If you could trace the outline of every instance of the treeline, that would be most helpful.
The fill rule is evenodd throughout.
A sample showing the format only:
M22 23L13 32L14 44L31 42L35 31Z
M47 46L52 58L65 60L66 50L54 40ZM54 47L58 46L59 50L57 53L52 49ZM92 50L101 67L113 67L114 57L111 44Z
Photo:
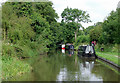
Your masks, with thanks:
M107 44L120 44L120 37L119 39L120 32L119 34L120 28L119 30L120 26L120 9L117 8L116 11L111 11L111 12L107 18L102 22L98 22L92 26L88 26L90 27L86 28L85 33L85 35L89 34L90 40L91 41L97 41L97 43L106 45Z
M120 28L120 8L117 8L116 11L111 11L111 13L105 18L103 22L98 22L93 25L86 28L87 29L79 30L83 33L81 34L79 33L77 40L75 44L78 45L81 43L91 44L92 41L96 41L98 43L96 44L103 45L111 45L115 46L113 45L117 44L115 45L120 44L120 37L119 39L120 32L119 34Z
M26 2L7 2L3 5L2 6L2 36L3 38L2 55L19 56L29 56L38 55L47 52L51 46L54 47L59 42L58 39L60 40L60 38L59 38L61 33L59 32L62 32L60 26L59 28L60 23L57 23L56 18L57 20L58 16L55 12L55 11L52 6L54 4L51 2L32 2L34 3ZM59 34L56 34L57 33Z

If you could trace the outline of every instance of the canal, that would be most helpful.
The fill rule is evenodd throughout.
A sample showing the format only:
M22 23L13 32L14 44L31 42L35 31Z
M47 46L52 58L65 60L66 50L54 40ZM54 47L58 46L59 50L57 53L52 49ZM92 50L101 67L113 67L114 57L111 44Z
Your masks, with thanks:
M97 60L98 59L93 59L81 58L77 56L77 51L73 52L67 51L65 52L60 50L58 51L57 51L49 53L48 54L47 56L42 55L31 58L25 59L24 62L30 64L32 68L31 72L23 74L23 75L8 79L5 81L119 81L120 74L119 73L117 70L108 65L107 65L101 61Z

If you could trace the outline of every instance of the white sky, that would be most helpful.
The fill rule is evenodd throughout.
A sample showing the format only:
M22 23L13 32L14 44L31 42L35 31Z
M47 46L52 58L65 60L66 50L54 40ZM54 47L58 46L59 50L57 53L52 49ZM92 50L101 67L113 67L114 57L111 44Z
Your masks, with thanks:
M52 1L54 5L53 6L56 11L56 14L57 12L60 18L58 20L59 23L61 20L61 14L66 7L67 9L67 6L73 8L77 8L83 10L88 12L86 13L89 13L91 21L93 22L89 23L82 23L85 28L91 25L92 25L97 22L103 22L104 19L107 15L108 17L108 15L112 10L116 10L117 6L117 5L120 0L49 0ZM6 1L8 0L0 0L0 4Z

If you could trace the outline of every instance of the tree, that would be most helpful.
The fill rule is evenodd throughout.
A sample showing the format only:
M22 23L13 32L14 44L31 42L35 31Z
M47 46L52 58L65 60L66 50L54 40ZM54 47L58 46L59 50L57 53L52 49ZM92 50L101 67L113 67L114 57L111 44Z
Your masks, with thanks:
M83 23L88 22L86 23L90 22L89 18L90 18L89 14L85 13L87 12L82 10L77 9L67 8L65 8L61 15L62 17L62 21L67 23L72 22L74 22L74 25L76 22L77 26L75 28L74 26L75 32L75 39L76 41L77 33L80 27L82 27L83 28L81 24L81 22L85 22ZM79 24L79 25L78 26L78 24ZM72 28L73 28L73 27L72 26Z
M102 25L98 25L96 26L92 29L91 29L89 33L90 37L90 42L94 40L94 41L98 41L99 43L99 38L101 37L102 31Z
M87 35L91 32L89 31L94 28L94 24L93 26L89 26L83 31L85 31L85 35Z
M35 11L42 15L42 17L46 19L49 23L56 22L57 22L56 19L58 19L58 15L59 14L55 13L55 11L52 6L54 4L50 1L48 2L43 2L37 3L39 2L35 3L35 9L36 7Z
M103 38L105 42L105 43L109 43L114 44L115 43L119 43L120 39L119 41L119 34L118 36L119 32L118 33L119 29L118 31L120 24L119 25L119 20L120 16L119 18L118 8L116 11L111 11L110 15L109 15L105 21L103 23L103 27L102 25L103 29Z
M52 6L53 5L52 2L48 2L44 3L38 2L40 3L36 2L32 3L28 2L6 2L2 7L2 26L3 34L2 32L3 39L6 41L3 41L3 47L10 47L10 49L8 50L4 48L3 51L3 55L7 55L11 54L15 56L19 54L21 56L38 55L48 51L50 46L53 45L53 46L56 45L57 42L59 42L60 34L56 35L59 32L56 30L60 30L62 29L58 28L60 24L58 22L57 24L56 18L57 20L58 16L55 12L55 11ZM53 30L51 30L51 27L53 27Z

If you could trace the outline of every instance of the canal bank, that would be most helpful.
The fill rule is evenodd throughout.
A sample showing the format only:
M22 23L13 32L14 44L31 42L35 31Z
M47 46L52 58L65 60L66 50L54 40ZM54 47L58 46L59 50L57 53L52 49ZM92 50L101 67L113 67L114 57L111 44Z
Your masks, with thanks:
M120 45L118 44L109 44L105 45L101 44L103 45L97 44L95 47L96 53L100 58L101 56L101 60L103 58L105 60L111 63L113 63L113 65L115 65L120 66L120 62L118 61L120 61L120 57L119 53L120 53L119 49Z
M26 46L30 44L28 44L24 46L23 47L18 44L14 44L10 43L2 42L2 49L1 47L2 51L1 57L2 65L1 63L2 67L2 71L1 69L2 73L0 79L4 80L7 79L17 76L20 76L24 74L25 73L30 72L32 68L30 64L29 63L25 63L24 60L26 58L32 58L36 56L39 56L46 55L47 51L48 53L48 49L46 49L46 47L40 45L38 48L35 46L37 48L34 48L34 49L29 46ZM31 46L35 45L33 44L35 43L31 44ZM39 47L39 51L38 49Z
M28 63L24 63L21 59L20 61L17 57L11 57L7 56L9 57L3 56L2 57L2 80L6 80L10 78L12 78L16 76L20 76L27 72L31 72L30 71L32 68Z
M36 59L34 58L39 57L39 60L38 61L43 57L47 55L46 53L42 53L44 54L40 54L39 56L26 57L25 59L25 57L20 59L21 58L8 56L6 57L7 56L2 56L2 75L1 79L3 80L12 79L13 78L22 76L26 74L27 73L31 73L29 72L33 71L33 67L30 65L33 64L35 61L31 59ZM27 61L29 62L26 62Z
M120 72L120 66L116 64L111 61L106 59L99 56L97 56L99 60L100 60L107 63L112 66L113 66L119 70Z
M120 69L120 63L119 60L120 62L120 57L117 55L115 55L111 53L112 54L108 54L105 52L96 52L96 53L98 57L98 59L102 59L101 60L106 62Z

